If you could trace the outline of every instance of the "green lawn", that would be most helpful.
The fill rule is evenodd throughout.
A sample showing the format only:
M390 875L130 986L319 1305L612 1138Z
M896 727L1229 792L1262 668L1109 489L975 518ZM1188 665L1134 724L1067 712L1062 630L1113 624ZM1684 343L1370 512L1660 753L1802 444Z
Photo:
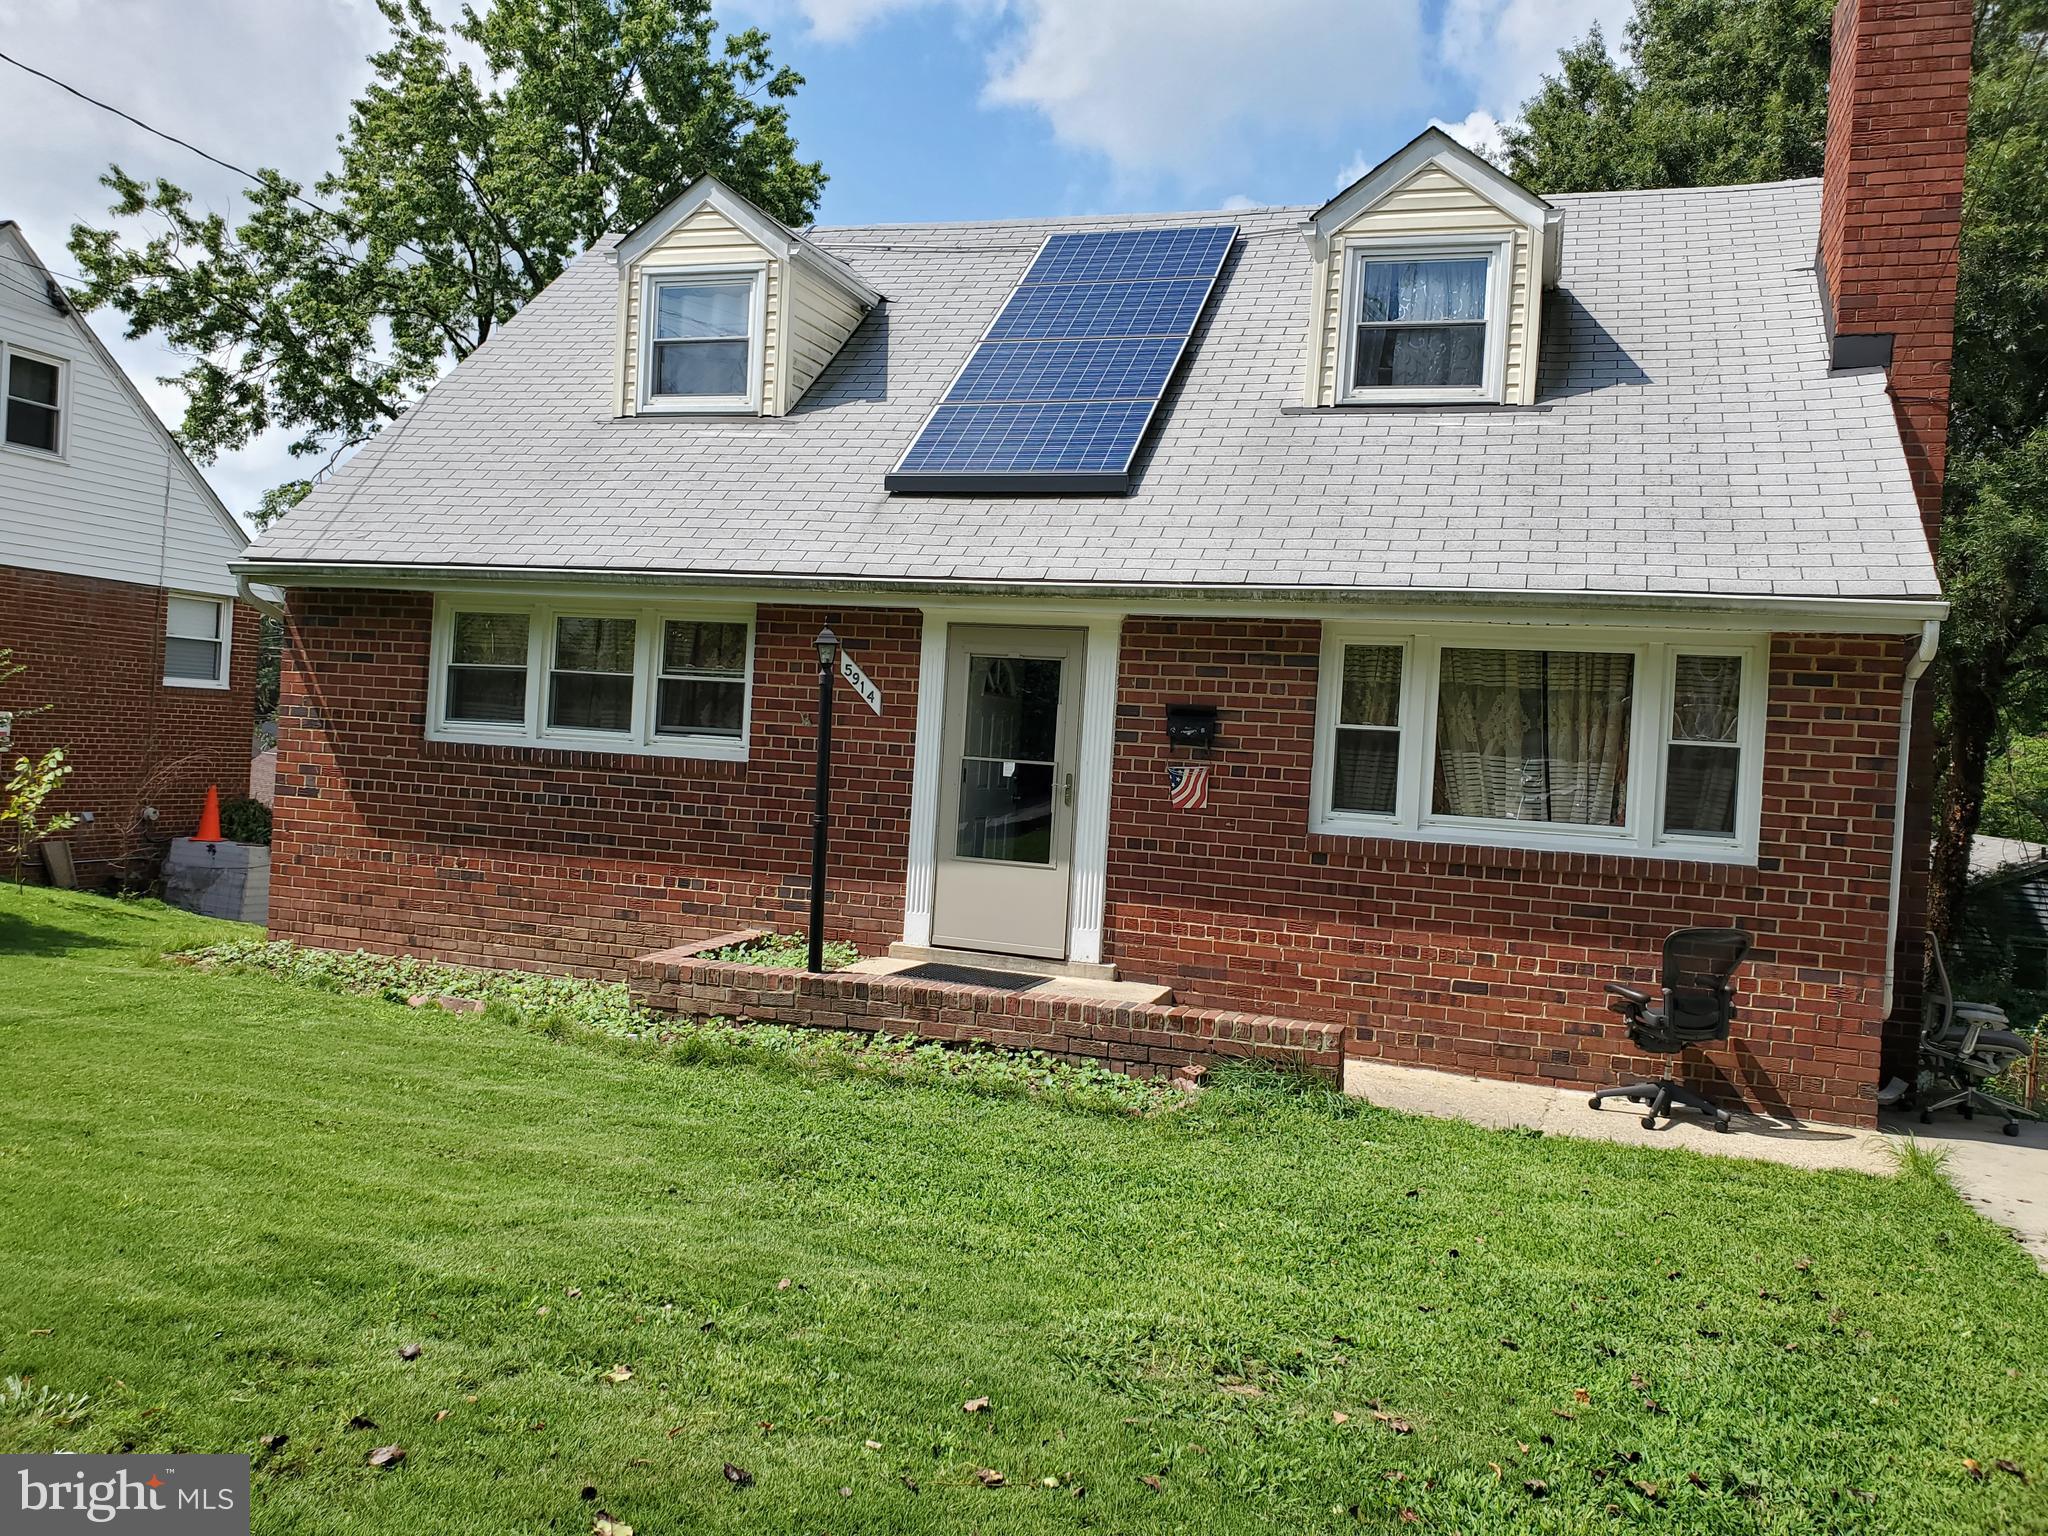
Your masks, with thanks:
M0 1374L89 1399L82 1420L0 1393L0 1448L256 1452L256 1530L586 1534L600 1508L647 1536L675 1533L1353 1530L1984 1533L2048 1530L2048 1279L1933 1177L1877 1179L1476 1130L1256 1088L1212 1092L1194 1109L1142 1119L855 1077L641 1059L480 1016L445 1016L250 975L193 973L149 953L226 931L159 908L11 888L0 896ZM391 1471L364 1465L370 1448L396 1441L409 1455Z

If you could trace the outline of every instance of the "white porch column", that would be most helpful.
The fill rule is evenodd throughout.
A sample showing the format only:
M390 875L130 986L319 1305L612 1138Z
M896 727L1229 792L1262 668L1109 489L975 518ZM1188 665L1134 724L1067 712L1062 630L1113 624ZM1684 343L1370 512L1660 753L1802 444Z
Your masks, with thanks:
M905 898L903 943L928 948L932 940L935 861L944 716L948 620L945 614L924 610L915 722L914 753Z
M1069 959L1082 965L1102 962L1108 834L1122 615L1092 619L1089 625L1084 675L1083 708L1077 782L1070 906Z

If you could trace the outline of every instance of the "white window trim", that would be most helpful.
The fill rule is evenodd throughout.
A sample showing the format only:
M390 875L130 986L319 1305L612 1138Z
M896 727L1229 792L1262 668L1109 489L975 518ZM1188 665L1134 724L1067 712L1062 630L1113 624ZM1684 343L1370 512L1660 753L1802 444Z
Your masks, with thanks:
M768 262L716 266L647 268L641 271L640 286L637 385L637 409L644 413L684 413L750 414L760 412L765 368L766 299ZM694 281L728 281L744 278L751 283L749 314L748 391L739 396L656 395L652 390L656 288L665 284Z
M27 455L44 462L68 462L68 439L72 418L71 395L72 367L69 358L14 344L0 341L0 448ZM12 363L16 355L52 366L58 370L58 402L57 447L51 450L13 442L5 437L5 417L10 396Z
M1345 405L1475 403L1499 403L1504 401L1508 311L1510 306L1515 235L1508 233L1469 238L1348 240L1343 244L1337 401ZM1410 259L1471 259L1478 255L1488 259L1486 328L1481 383L1476 387L1440 388L1355 387L1353 383L1358 326L1357 312L1365 262Z
M512 746L721 761L746 761L749 755L755 666L756 612L752 604L691 603L686 606L554 599L543 602L437 593L433 621L426 734L429 740L485 745ZM655 699L660 667L661 625L666 620L744 623L747 630L741 729L738 737L662 735L655 731ZM618 732L547 727L544 715L556 620L565 617L626 618L636 621L632 728ZM515 613L529 618L524 720L518 725L449 720L446 715L446 682L453 646L453 619L457 613Z
M169 602L173 598L214 605L219 615L220 666L218 679L210 680L170 676L166 668L162 681L163 686L219 691L230 689L232 678L232 658L231 654L234 619L233 600L213 594L166 590L161 626L166 644L169 638Z
M1325 624L1321 654L1312 774L1310 831L1335 836L1384 837L1416 842L1755 864L1759 850L1769 638L1654 631L1572 629L1538 625L1447 626L1420 631L1383 625ZM1431 812L1440 652L1447 647L1630 654L1633 664L1626 823L1619 828L1452 817ZM1743 666L1738 731L1737 828L1730 838L1663 834L1665 761L1670 740L1670 698L1679 655L1736 655ZM1353 643L1403 648L1396 811L1390 816L1332 809L1337 718L1341 706L1342 648Z

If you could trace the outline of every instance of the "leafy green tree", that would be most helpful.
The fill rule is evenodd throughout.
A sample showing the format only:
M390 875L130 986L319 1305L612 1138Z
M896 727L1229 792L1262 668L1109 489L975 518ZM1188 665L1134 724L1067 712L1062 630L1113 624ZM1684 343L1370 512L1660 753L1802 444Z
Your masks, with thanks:
M789 224L809 221L826 179L819 163L799 159L786 108L802 77L773 63L766 34L755 28L721 35L708 0L489 0L481 11L466 5L452 32L482 52L489 78L452 59L449 32L421 0L378 0L392 32L340 138L340 168L314 185L311 198L280 171L262 170L241 223L195 211L184 189L108 170L113 215L155 226L145 245L126 244L117 230L74 226L69 248L87 282L74 296L84 308L117 308L131 337L155 332L190 361L177 380L188 398L180 437L202 463L276 425L295 433L291 452L329 465L396 417L450 362L464 359L601 234L642 221L691 178L712 172ZM267 521L303 497L312 480L298 479L269 493L259 516Z
M1818 175L1822 161L1833 0L1640 0L1627 28L1626 58L1611 57L1599 28L1560 54L1558 70L1522 108L1521 120L1504 131L1509 172L1539 192L1560 192L1729 184Z

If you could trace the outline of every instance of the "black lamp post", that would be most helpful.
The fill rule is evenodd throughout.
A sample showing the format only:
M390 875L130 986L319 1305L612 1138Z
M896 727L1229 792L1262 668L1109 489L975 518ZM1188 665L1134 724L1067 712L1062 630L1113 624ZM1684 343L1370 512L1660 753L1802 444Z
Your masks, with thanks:
M818 737L814 802L809 937L807 969L814 974L823 972L824 928L828 826L832 711L834 696L834 672L840 642L829 626L821 630L815 641L819 662Z

